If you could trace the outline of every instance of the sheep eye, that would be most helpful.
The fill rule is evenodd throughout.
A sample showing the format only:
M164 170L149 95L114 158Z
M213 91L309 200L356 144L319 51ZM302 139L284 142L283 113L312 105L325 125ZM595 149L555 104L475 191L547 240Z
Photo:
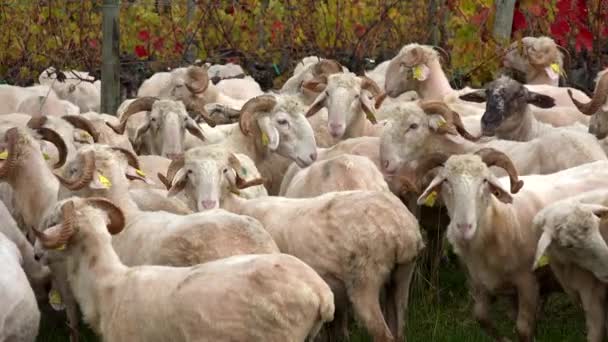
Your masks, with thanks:
M419 126L417 123L412 123L409 128L413 130L417 129Z
M325 91L325 95L328 96L329 96L329 95L328 91Z
M228 172L228 168L224 168L222 171L222 173L227 173Z
M287 120L283 119L279 119L278 121L277 119L277 123L280 125L286 125L288 124Z
M156 122L156 118L151 118L150 121L152 122Z
M358 94L357 94L355 95L355 99L357 99L361 96Z
M193 171L189 169L187 172L187 174L192 174L193 172Z

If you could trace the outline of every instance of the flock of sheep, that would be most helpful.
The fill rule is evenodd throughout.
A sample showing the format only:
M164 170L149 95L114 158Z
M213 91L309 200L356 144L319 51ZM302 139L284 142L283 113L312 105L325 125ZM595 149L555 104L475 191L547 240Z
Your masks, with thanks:
M429 46L408 43L393 59L359 77L332 59L305 57L281 90L264 93L251 77L234 78L243 72L237 65L191 66L155 74L141 85L137 98L124 101L115 115L99 114L100 85L85 81L89 74L73 71L79 77L58 81L53 70L46 70L33 87L0 86L0 198L0 341L34 341L39 331L40 312L65 311L73 342L78 340L78 323L82 319L105 341L335 341L347 339L349 322L355 318L376 342L404 340L409 291L416 260L425 246L421 226L434 219L418 213L417 205L445 208L450 219L444 230L467 275L474 303L473 315L487 335L502 340L489 315L492 298L502 294L514 300L516 333L521 341L533 341L538 308L554 275L565 292L584 307L589 342L605 340L608 279L608 162L608 69L599 74L592 99L576 89L558 86L564 56L550 37L526 37L504 57L504 66L526 73L527 85L502 75L482 89L452 89L442 69L440 52Z

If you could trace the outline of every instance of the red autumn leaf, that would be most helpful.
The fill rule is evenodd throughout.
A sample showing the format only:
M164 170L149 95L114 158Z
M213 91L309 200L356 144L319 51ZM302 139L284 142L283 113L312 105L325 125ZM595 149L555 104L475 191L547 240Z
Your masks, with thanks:
M557 4L556 5L557 10L560 16L567 15L571 10L572 5L571 0L558 0Z
M553 36L560 45L565 45L567 36L571 29L569 24L565 19L561 18L557 20L552 24L551 25L551 32Z
M233 14L234 16L235 10L234 6L230 5L231 6L226 7L224 11L225 11L225 13L232 16Z
M239 59L240 58L232 56L234 57L229 57L226 59L227 63L238 64L239 64Z
M164 38L158 38L153 42L153 46L155 50L162 50L164 46Z
M177 42L178 43L175 43L173 50L174 53L178 53L179 54L183 52L184 48L184 47L181 43Z
M602 36L604 37L608 37L608 26L605 26L602 32Z
M146 57L149 55L149 54L146 48L142 45L137 45L134 50L136 55L137 56L141 58Z
M514 12L512 27L512 31L516 31L527 28L527 22L525 17L523 13L518 9Z
M149 31L145 30L142 30L138 32L137 36L139 40L146 42L150 39L150 35Z
M271 26L273 31L282 31L284 28L284 24L279 20L275 20Z
M592 51L593 45L593 35L585 26L579 28L579 32L576 37L576 42L575 47L577 52L579 52L584 48L588 51Z
M362 25L358 23L356 25L355 23L354 29L355 33L358 38L360 38L365 34L366 30L366 28Z
M543 7L541 5L537 4L533 4L528 7L529 12L534 15L534 16L539 17L543 15L545 11Z
M88 43L91 48L97 48L99 44L98 40L96 39L90 39L89 38Z
M480 11L480 12L472 17L471 16L471 21L474 25L479 26L486 20L489 12L489 8L485 7Z

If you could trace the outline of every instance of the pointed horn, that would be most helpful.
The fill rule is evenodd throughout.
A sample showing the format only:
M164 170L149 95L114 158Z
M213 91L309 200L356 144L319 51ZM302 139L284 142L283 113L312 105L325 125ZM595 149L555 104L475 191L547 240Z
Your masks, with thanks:
M84 117L80 115L66 115L61 118L66 121L76 128L86 131L93 139L93 141L97 143L99 139L99 133L90 121Z
M167 170L167 176L165 177L168 182L168 189L170 188L174 178L178 171L183 168L185 164L185 160L183 156L182 157L172 160Z
M488 167L495 166L503 168L508 174L510 179L511 189L511 193L514 194L516 193L523 187L524 183L523 181L518 179L518 173L510 158L505 154L497 150L490 148L484 148L474 153L479 156L480 156L482 160Z
M464 126L459 114L451 110L444 102L440 101L427 101L420 104L421 109L428 115L440 115L446 120L445 129L440 130L440 132L454 134L454 130L467 140L473 141L477 141L480 137L475 137L468 132Z
M263 177L257 178L247 181L240 176L240 171L242 167L241 163L235 155L231 153L228 159L229 164L234 171L236 176L235 179L236 184L235 185L237 189L242 190L251 187L265 184L265 180Z
M113 235L120 233L123 229L125 225L126 220L124 214L121 209L107 199L98 197L86 198L86 203L94 207L102 210L106 213L108 217L110 222L106 226L110 234Z
M36 229L33 229L35 235L40 241L45 249L55 249L67 244L69 240L75 232L74 222L75 220L75 209L73 201L67 201L61 208L62 215L61 216L62 223L60 227L52 227L42 232Z
M134 153L124 148L118 147L111 147L112 150L122 153L126 158L128 162L129 163L127 164L136 169L140 169L140 166L138 158Z
M276 106L277 102L274 96L270 95L260 95L249 100L244 104L240 111L239 126L241 130L244 135L249 135L250 133L254 118L257 112L269 112Z
M440 53L444 57L445 65L450 65L451 59L449 54L444 49L439 46L433 45L432 47Z
M58 168L62 167L65 163L67 159L67 155L68 151L65 142L59 133L49 128L43 127L37 128L37 131L43 140L49 141L55 145L59 153L59 159L53 167Z
M183 101L186 106L186 110L190 113L195 113L195 119L201 118L211 127L215 127L216 123L209 115L209 114L205 108L204 103L197 98L190 101Z
M568 88L568 94L573 102L581 113L588 115L592 115L599 111L601 107L605 104L608 98L608 72L604 72L598 81L592 98L589 102L583 103L577 100L573 96L572 91Z
M379 109L382 104L387 97L388 96L386 92L383 92L377 96L376 97L374 108Z
M186 75L188 79L185 84L188 90L193 94L200 94L205 92L208 86L209 81L209 77L206 69L201 67L196 66L192 66L187 69Z
M110 123L106 123L109 127L113 129L117 134L123 134L125 130L127 122L130 116L136 113L143 111L151 111L154 103L159 99L156 97L140 97L135 100L130 104L121 116L119 125L114 125Z
M415 174L416 179L414 183L419 190L420 188L420 183L426 174L433 169L437 167L441 166L449 159L450 155L438 152L434 152L426 155L423 157L417 160L417 164Z
M19 142L20 134L17 127L13 127L5 133L5 140L7 143L7 148L8 156L0 168L0 179L6 178L17 166L17 161L20 148L18 142Z
M68 179L61 176L62 175L55 174L56 177L60 182L63 186L72 191L76 191L83 188L93 180L95 168L95 156L93 151L88 151L87 153L81 154L79 158L81 161L82 167L82 171L80 176L73 179Z
M361 89L364 89L368 91L376 98L382 94L382 92L381 88L377 85L375 81L374 81L370 78L366 76L358 76L362 79L361 85Z

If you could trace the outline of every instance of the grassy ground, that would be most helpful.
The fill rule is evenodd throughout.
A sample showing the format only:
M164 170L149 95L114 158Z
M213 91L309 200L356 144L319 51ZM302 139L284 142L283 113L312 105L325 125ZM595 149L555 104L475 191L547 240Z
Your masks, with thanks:
M408 341L432 341L443 342L462 341L471 342L492 341L483 334L477 324L471 317L471 301L466 288L464 275L455 262L444 264L439 273L439 284L436 289L432 289L420 273L416 274L414 281L407 326L407 335ZM565 295L560 294L551 296L538 323L536 340L540 342L563 342L585 341L585 332L583 314L581 310L573 305ZM67 330L63 327L58 327L47 320L43 320L38 342L50 342L67 341ZM515 340L514 329L514 323L506 315L505 305L499 301L496 309L493 313L500 330ZM371 341L361 329L353 327L351 342L358 342ZM82 341L87 342L99 341L90 330L84 329Z

